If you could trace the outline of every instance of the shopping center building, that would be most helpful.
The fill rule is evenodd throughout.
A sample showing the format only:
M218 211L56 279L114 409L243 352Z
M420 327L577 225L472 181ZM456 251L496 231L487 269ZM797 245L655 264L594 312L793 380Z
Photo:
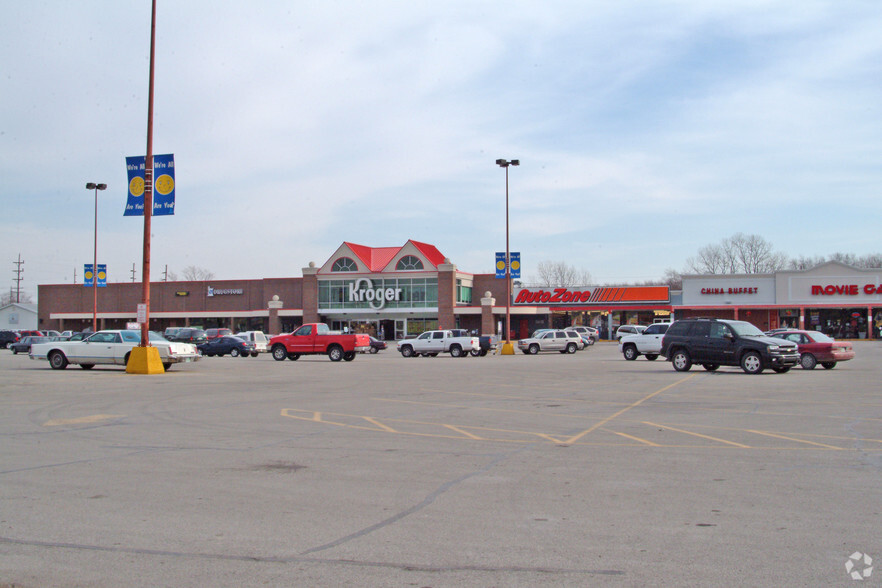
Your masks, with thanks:
M434 328L463 328L483 334L503 334L506 314L506 284L494 274L476 274L460 271L436 246L412 240L399 247L371 247L343 242L321 266L311 263L302 269L302 277L150 283L150 329L160 331L172 326L227 327L236 330L261 330L271 333L289 332L304 322L326 322L334 329L370 333L384 340L401 339ZM608 324L643 323L670 319L673 304L668 287L625 287L543 288L514 288L510 309L512 337L524 337L537 328L584 324L605 328ZM92 324L94 291L81 285L39 285L38 298L40 329L87 330ZM138 283L110 283L98 290L98 328L122 328L135 321L143 289Z
M304 322L327 322L332 329L366 332L385 340L400 339L438 328L463 328L482 334L502 334L506 318L505 281L494 274L475 274L461 271L434 245L411 240L399 247L371 247L344 242L320 266L312 262L302 269L302 277L151 283L150 328L158 331L174 326L227 327L235 331L260 330L270 333L289 332ZM765 330L785 326L819 330L838 338L877 338L882 321L882 269L865 270L832 261L805 271L783 271L772 274L683 276L682 292L659 286L513 288L510 308L512 338L523 338L536 329L581 324L599 328L604 339L620 324L643 324L693 316L746 320ZM40 329L85 330L92 326L93 289L70 284L38 286L38 320ZM109 283L98 291L98 328L122 328L136 320L143 287L136 283Z
M699 316L746 320L763 330L785 327L818 330L835 338L879 338L882 325L882 269L861 269L837 262L828 262L805 271L780 271L773 274L683 276L682 300L675 308L675 315L679 318Z

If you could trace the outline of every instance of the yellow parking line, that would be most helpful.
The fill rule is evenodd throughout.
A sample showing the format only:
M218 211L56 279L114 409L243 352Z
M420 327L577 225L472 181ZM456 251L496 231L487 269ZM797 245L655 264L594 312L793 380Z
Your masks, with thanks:
M486 440L485 438L472 434L453 425L445 424L443 426L448 429L452 430L474 440Z
M669 430L710 440L730 445L741 448L751 448L751 446L719 438L672 427L644 421L644 424Z
M371 417L365 416L360 417L366 421L370 423L375 425L381 429L393 433L397 433L398 431L382 423Z
M614 434L622 436L626 438L631 439L646 445L654 447L662 447L662 445L640 438L620 432L612 431Z
M844 448L835 446L819 443L772 433L748 429L747 431L754 434L766 436L812 445L829 449L840 450Z
M566 440L565 443L570 444L575 442L599 428L605 425L619 416L658 395L698 375L699 374L693 374L662 388L632 403L619 411L597 423L588 429Z
M47 421L42 425L47 427L77 424L88 424L106 420L125 417L124 415L100 414L85 417L70 419L55 419Z

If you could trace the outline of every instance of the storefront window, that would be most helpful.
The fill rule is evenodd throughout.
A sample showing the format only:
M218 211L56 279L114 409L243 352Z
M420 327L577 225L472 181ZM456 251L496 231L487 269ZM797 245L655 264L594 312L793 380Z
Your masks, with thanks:
M462 281L458 278L456 281L456 303L471 304L472 300L472 287L462 285Z
M847 308L843 309L837 308L824 308L820 309L806 309L806 329L819 331L836 339L849 339L866 338L868 332L866 312L866 308Z

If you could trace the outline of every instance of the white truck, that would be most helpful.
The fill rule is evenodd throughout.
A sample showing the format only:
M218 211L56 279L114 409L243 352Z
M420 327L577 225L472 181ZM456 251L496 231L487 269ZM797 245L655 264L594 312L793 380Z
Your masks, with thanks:
M625 359L631 361L636 359L641 355L645 355L648 360L652 361L658 358L661 348L664 335L671 323L654 323L645 329L642 333L624 336L619 340L619 349L622 353Z
M436 356L440 353L449 353L454 357L467 357L471 352L480 353L481 348L479 338L474 336L455 336L451 330L434 330L422 333L416 339L405 339L397 343L397 350L405 357L415 357L419 356L430 357Z

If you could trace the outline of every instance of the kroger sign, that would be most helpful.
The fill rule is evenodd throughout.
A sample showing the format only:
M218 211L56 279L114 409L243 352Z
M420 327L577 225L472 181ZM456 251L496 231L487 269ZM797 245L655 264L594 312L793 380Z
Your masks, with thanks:
M401 296L402 288L378 288L374 289L372 281L367 278L361 278L349 284L349 302L368 302L371 308L380 309L384 307L386 301L399 301Z

